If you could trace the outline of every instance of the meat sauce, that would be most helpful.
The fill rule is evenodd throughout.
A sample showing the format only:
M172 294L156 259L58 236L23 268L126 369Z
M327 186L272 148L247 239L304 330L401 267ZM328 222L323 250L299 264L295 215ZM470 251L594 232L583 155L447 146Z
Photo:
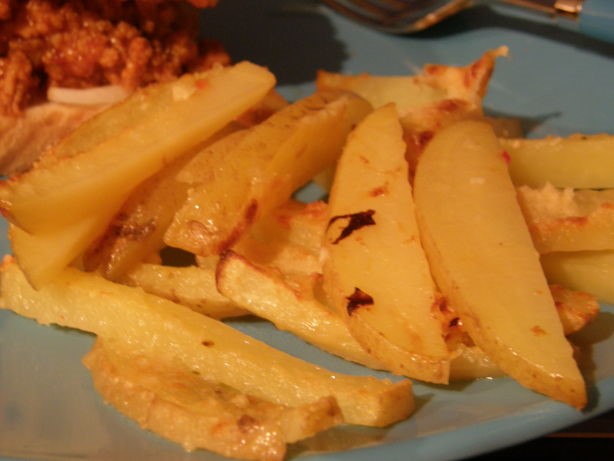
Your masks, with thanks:
M86 1L74 0L0 0L0 115L18 115L30 104L43 97L48 86L80 88L114 84L133 89L154 82L169 80L185 72L207 69L215 63L227 64L230 59L219 43L198 40L198 15L194 13L194 6L181 1L157 0L90 0ZM217 0L190 0L197 7L213 6Z

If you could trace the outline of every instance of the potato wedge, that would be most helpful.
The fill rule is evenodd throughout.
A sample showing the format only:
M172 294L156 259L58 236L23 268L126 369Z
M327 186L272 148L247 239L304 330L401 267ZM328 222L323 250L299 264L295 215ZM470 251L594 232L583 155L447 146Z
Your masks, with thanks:
M249 133L221 164L217 158L206 169L209 173L209 180L200 187L192 190L185 205L178 212L165 237L166 244L201 255L218 254L233 245L255 220L288 200L294 191L307 182L317 173L335 162L339 155L347 134L371 109L370 105L362 99L349 93L318 93L303 99L274 114L261 124L253 128Z
M29 281L34 287L38 288L54 278L62 269L75 261L89 244L98 237L100 232L112 218L115 210L104 210L100 209L98 214L82 221L59 230L38 235L33 235L26 232L14 225L9 224L8 236L13 254Z
M217 290L215 270L193 266L181 267L165 266L157 264L142 263L127 273L122 280L123 283L142 288L144 291L186 306L195 311L213 318L220 319L244 315L248 313Z
M369 101L375 109L390 103L395 103L400 117L404 118L409 113L419 113L426 108L437 106L445 101L464 101L481 111L481 101L485 94L487 86L494 68L496 58L507 54L507 48L501 47L487 52L478 60L466 66L447 66L436 64L426 64L419 74L402 76L397 75L391 76L370 75L365 73L357 75L342 74L324 71L318 71L316 78L316 85L319 90L341 89L354 92Z
M587 403L584 380L573 357L573 350L565 337L554 303L516 197L515 189L510 179L502 149L488 123L465 121L441 129L428 145L419 161L414 186L416 209L424 246L436 281L443 294L459 313L462 323L471 337L505 373L516 379L520 384L581 409Z
M226 386L209 381L206 377L194 373L182 364L161 361L156 357L136 354L129 348L99 338L84 359L84 363L92 375L95 387L104 400L135 421L142 427L180 444L187 450L206 449L228 457L262 461L282 461L285 456L287 443L303 439L342 422L341 414L335 400L331 397L297 407L287 407L238 392Z
M576 134L566 137L559 137L553 136L540 139L500 139L502 146L509 155L510 161L509 169L513 182L517 185L525 185L533 187L540 187L548 183L560 188L595 189L614 188L614 135L600 134L591 135Z
M422 246L416 220L401 128L395 107L391 104L378 109L364 119L350 135L338 164L329 201L329 222L324 241L323 287L332 304L348 324L350 331L361 345L389 369L399 374L426 381L440 383L448 382L449 354L444 341L441 326L433 312L437 305L437 293Z
M614 249L614 189L598 190L579 190L575 191L569 188L561 189L548 184L539 188L531 188L527 186L521 186L517 188L517 196L537 250L542 254L553 252L569 251L610 250Z
M6 215L11 221L30 233L50 232L88 217L100 207L119 206L135 186L177 157L194 148L262 98L274 85L275 77L265 69L247 62L225 68L217 68L205 73L188 75L176 81L159 85L159 91L171 93L173 103L160 106L153 105L148 117L144 117L139 123L100 143L80 155L62 158L43 168L35 168L14 180L4 182L0 194L0 202ZM104 112L106 117L113 117L113 109Z
M614 277L614 250L606 251L589 251L549 253L541 256L541 263L547 278L551 283L558 284L572 289L586 292L595 296L601 301L614 304L614 285L612 281Z
M157 253L164 247L163 236L176 211L183 203L187 195L188 185L175 180L175 176L187 160L182 157L136 187L110 223L103 235L87 248L83 256L83 267L90 271L97 270L108 279L117 281L127 272L151 255Z
M377 369L382 369L381 364L364 350L349 332L343 320L307 293L296 292L284 282L282 277L263 267L258 267L243 257L229 250L222 257L217 269L217 286L221 293L248 311L275 324L277 328L290 332L310 343L326 351L349 360Z
M114 283L94 274L82 272L73 268L66 268L51 282L36 291L28 282L23 273L12 258L6 258L2 264L1 280L2 306L28 318L33 318L42 324L56 324L91 332L100 337L129 346L137 353L173 362L178 361L192 371L246 393L283 405L294 406L313 403L330 395L337 400L345 421L349 423L373 426L384 426L405 418L413 411L413 399L410 380L394 382L369 376L362 377L339 374L320 368L264 344L217 320L199 314L186 307L146 293L139 289Z

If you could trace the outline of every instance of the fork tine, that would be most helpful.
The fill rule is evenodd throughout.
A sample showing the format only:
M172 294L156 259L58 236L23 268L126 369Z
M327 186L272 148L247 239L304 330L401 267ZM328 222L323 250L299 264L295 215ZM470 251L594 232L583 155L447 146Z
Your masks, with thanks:
M354 20L361 22L375 28L384 29L396 28L397 26L407 24L409 18L407 16L412 13L408 8L408 0L323 0L327 5L338 12L347 16Z
M381 30L386 32L399 34L419 31L429 27L439 22L445 18L478 3L489 2L496 0L450 0L446 1L440 0L322 0L327 6L341 14L372 28Z

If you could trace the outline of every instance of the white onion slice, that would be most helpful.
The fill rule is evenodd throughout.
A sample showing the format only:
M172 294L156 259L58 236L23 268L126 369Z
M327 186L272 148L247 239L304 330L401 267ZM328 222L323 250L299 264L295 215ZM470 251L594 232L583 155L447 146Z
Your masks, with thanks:
M80 89L60 87L49 87L47 93L48 100L53 102L72 105L88 106L89 105L103 105L116 103L128 97L129 91L118 85L108 85L89 88Z

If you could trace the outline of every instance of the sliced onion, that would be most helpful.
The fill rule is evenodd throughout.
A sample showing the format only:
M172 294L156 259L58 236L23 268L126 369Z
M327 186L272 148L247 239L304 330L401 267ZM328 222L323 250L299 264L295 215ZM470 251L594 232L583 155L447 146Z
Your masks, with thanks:
M48 100L53 102L72 105L103 105L116 103L128 97L129 91L118 85L108 85L82 89L59 87L49 87L47 93Z

